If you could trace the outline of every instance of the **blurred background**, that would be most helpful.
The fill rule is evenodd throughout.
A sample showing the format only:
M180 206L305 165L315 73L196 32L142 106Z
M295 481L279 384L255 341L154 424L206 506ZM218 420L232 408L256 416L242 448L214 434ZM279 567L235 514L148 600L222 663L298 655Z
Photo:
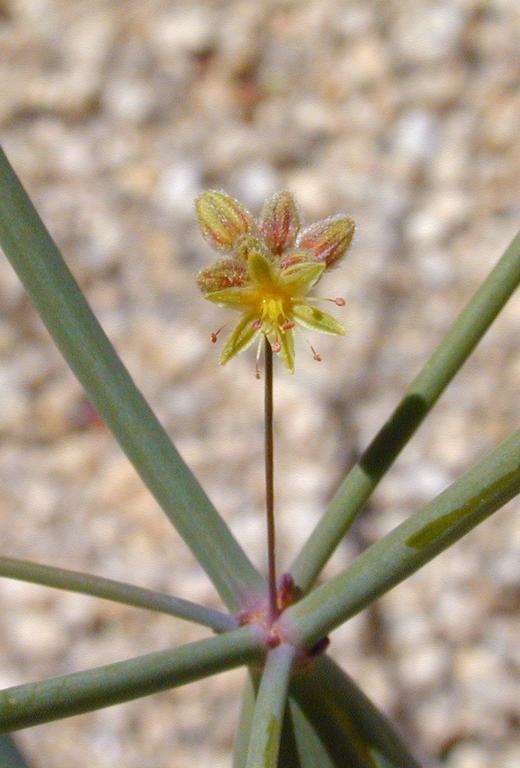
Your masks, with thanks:
M520 10L509 0L351 0L120 1L0 0L0 139L113 343L183 455L256 563L264 568L262 444L262 385L255 381L253 351L221 368L209 336L222 323L222 311L202 300L193 278L214 256L199 236L192 201L205 188L224 188L257 213L266 195L283 188L293 190L308 221L345 211L357 221L357 234L347 260L320 285L320 294L346 297L347 308L334 310L349 329L344 339L312 335L324 361L318 365L302 343L294 377L278 367L276 380L279 556L286 567L312 528L337 485L516 232L520 221L518 178L520 155ZM215 592L94 413L49 338L7 262L0 261L0 552L126 580L218 606ZM397 724L429 768L511 768L520 764L520 744L513 734L520 715L514 670L520 661L514 630L519 590L517 561L520 534L512 503L453 548L332 636L331 652ZM518 417L520 303L513 299L382 484L334 558L329 576L437 493L507 436ZM36 768L228 766L243 674L240 670L182 689L22 732L18 739ZM207 633L178 620L2 579L0 583L0 687L102 664L204 637Z

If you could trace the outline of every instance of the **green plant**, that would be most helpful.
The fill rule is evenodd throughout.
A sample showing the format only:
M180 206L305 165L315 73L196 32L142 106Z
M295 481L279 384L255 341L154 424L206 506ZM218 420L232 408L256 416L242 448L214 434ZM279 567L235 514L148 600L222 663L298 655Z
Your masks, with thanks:
M111 346L3 153L0 152L0 242L62 353L138 472L213 582L229 612L220 612L163 594L93 576L1 557L0 575L110 599L188 619L209 627L218 635L177 648L49 680L17 686L0 692L0 734L122 702L242 665L250 666L234 753L234 768L340 766L411 768L419 764L381 713L324 652L326 635L434 557L512 498L520 489L520 431L515 432L480 463L382 539L367 549L333 580L313 589L317 576L379 482L520 282L520 234L516 237L410 387L395 411L345 478L324 515L289 570L294 584L288 607L280 607L271 588L271 612L254 612L259 604L267 606L269 589L177 452ZM24 765L10 737L0 738L2 766ZM266 343L267 366L271 355Z

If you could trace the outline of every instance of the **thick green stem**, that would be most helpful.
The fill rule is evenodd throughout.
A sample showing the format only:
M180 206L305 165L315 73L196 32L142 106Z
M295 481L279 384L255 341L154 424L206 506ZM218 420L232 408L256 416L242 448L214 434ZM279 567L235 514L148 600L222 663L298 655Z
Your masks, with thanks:
M291 567L290 571L296 584L305 592L309 589L377 485L465 361L520 283L520 232L515 238L488 277L459 316L440 345L407 390L404 397L392 415L345 478L328 507Z
M334 765L352 768L376 768L371 757L368 747L354 726L350 718L341 712L333 698L329 695L316 694L315 686L307 685L307 675L296 676L291 684L291 692L321 742L325 746Z
M171 615L206 626L217 632L227 631L237 628L237 622L235 618L219 611L207 608L187 600L173 597L167 594L125 583L93 575L12 558L0 557L0 576L79 593Z
M261 679L253 715L247 759L246 768L277 768L280 743L290 675L295 656L295 650L293 646L282 644L269 651L265 667Z
M305 768L302 761L297 739L294 717L291 710L291 703L289 699L285 712L280 743L280 748L278 758L278 768ZM317 763L322 768L326 768L321 763Z
M1 768L29 768L29 765L21 752L18 748L13 738L9 734L0 735L0 764Z
M25 287L41 317L69 365L84 387L103 419L150 490L212 580L224 600L231 609L239 608L247 599L247 593L262 588L262 580L170 440L164 429L137 388L94 315L4 154L0 148L0 243Z
M10 688L0 692L0 734L26 727L102 708L182 685L260 659L264 651L264 634L250 626L177 648L151 654L69 675Z
M296 676L291 686L291 692L303 705L305 710L310 708L306 701L312 702L313 707L322 712L322 716L335 719L340 723L347 720L353 724L371 752L382 754L392 768L420 768L420 764L416 760L386 718L357 686L351 678L344 672L328 656L321 656L304 675Z
M368 548L335 578L313 591L285 612L280 620L286 632L305 647L311 647L323 637L436 556L516 495L520 490L520 429L497 448L492 453L433 500L382 539Z
M281 763L280 768L345 768L344 756L337 760L330 752L315 728L310 722L294 698L290 696L289 705L289 711L292 722L293 733L296 744L299 761L294 765Z
M235 734L233 746L233 757L232 768L245 768L246 764L250 738L259 683L259 671L247 670L246 678L242 694L242 701L238 725Z
M239 722L235 736L233 748L233 768L245 768L248 754L252 726L254 721L254 714L260 679L260 671L249 669L242 695L242 703ZM288 706L285 713L282 729L278 759L278 768L314 768L318 765L322 768L326 768L324 762L302 763L297 741L293 718ZM303 737L302 730L308 731L312 728L306 723L306 727L302 725L299 729L298 737Z

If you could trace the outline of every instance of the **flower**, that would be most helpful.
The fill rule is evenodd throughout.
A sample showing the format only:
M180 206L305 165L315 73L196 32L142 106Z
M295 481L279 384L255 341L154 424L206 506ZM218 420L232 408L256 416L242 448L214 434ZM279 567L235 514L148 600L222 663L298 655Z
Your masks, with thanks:
M223 364L248 347L258 338L267 337L274 352L278 352L289 371L294 372L294 328L300 326L330 334L343 335L346 329L334 318L314 305L317 299L307 296L327 269L338 263L350 245L355 227L353 220L344 215L333 216L302 229L296 204L290 192L282 191L266 201L258 221L237 201L221 191L207 191L197 198L195 205L202 235L213 248L224 256L198 274L197 282L206 299L214 303L241 312L241 317L224 346L219 360ZM345 304L344 299L329 299L341 307ZM321 359L311 346L315 359Z

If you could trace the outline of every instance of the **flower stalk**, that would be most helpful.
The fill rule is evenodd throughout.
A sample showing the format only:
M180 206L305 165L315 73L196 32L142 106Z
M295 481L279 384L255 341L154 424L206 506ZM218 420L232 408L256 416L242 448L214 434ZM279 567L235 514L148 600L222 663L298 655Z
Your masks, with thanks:
M268 569L269 607L269 614L271 623L275 620L278 614L277 597L276 556L275 517L274 508L274 437L273 422L274 418L273 397L273 352L269 339L265 337L264 399L265 441L265 477Z

